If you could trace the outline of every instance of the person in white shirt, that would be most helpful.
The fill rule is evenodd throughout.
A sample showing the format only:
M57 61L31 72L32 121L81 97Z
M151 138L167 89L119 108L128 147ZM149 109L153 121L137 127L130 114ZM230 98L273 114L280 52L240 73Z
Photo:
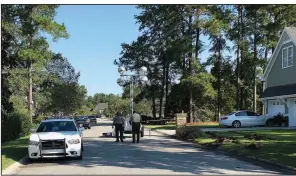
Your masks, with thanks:
M133 143L135 143L135 135L137 135L137 143L139 143L140 137L140 132L141 116L135 111L134 111L132 116L131 119L132 127L132 131Z

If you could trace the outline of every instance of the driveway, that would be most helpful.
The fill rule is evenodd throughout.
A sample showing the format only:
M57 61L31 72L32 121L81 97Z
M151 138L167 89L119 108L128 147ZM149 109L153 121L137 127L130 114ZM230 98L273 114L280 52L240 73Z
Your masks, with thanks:
M185 143L159 134L152 131L150 136L145 136L138 145L131 143L131 139L128 135L124 143L115 143L115 138L105 138L101 137L102 133L112 131L111 126L111 122L107 121L100 121L98 125L84 132L84 142L85 148L83 160L79 161L75 160L51 160L39 161L35 163L28 163L22 166L16 173L18 175L59 175L63 174L72 175L83 175L114 174L127 174L131 175L142 174L168 174L180 175L199 174L243 174L252 175L263 174L270 175L285 174L287 173L273 171L242 161L219 154L202 150L194 147L189 143Z

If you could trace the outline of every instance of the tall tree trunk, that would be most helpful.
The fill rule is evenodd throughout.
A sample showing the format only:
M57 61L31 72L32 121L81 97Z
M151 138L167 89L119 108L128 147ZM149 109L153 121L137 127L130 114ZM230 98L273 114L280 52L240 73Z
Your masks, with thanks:
M182 72L183 70L183 75L185 75L186 71L186 56L182 56L182 70L183 68ZM182 36L185 37L186 35L184 23L182 23Z
M159 118L163 117L162 116L162 109L163 103L164 91L165 81L166 77L165 79L166 67L166 57L164 52L162 56L163 62L163 67L162 82L161 88L160 103Z
M164 117L166 118L168 117L168 113L169 97L169 92L168 94L169 88L169 72L170 62L169 64L168 59L166 59L167 61L166 76L165 75L166 79L165 95L165 101L166 99L165 106L165 111L164 115L165 113Z
M264 103L261 102L261 112L263 116L265 113L265 108ZM264 57L267 62L268 50L269 50L266 46L265 52L265 56ZM262 88L261 86L261 95L263 93L263 89L264 89L263 85L263 81L261 80L262 81L261 84ZM265 64L263 67L263 72L265 72L266 66Z
M240 86L239 82L240 78L240 54L239 56L240 52L240 37L241 39L240 34L241 36L240 30L238 30L238 34L237 47L237 61L236 78L236 110L239 110L240 108L239 104L240 102ZM240 13L239 14L237 20L238 26L240 23ZM241 12L240 11L241 5L238 5L238 12Z
M240 59L240 80L244 80L242 79L243 71L243 66L242 68L244 61L244 42L245 38L244 30L243 11L243 5L239 5L240 9L239 7L240 24L241 28L240 29L240 41L242 41L242 46L240 46L240 54L241 52ZM240 108L245 108L243 104L244 104L245 95L244 91L245 92L243 87L241 87L240 90L241 93L240 98ZM244 81L242 86L246 85Z
M32 117L33 109L33 105L32 100L33 102L33 97L32 97L33 95L32 90L33 92L32 87L33 89L32 84L33 84L32 81L32 62L29 62L28 70L29 74L28 73L29 81L28 85L29 89L28 104L29 107L28 107L30 115L31 121L32 124Z
M257 34L255 34L254 41L254 62L255 62L253 70L254 77L252 78L254 79L253 82L254 82L253 85L254 86L253 89L253 111L256 112L257 112L257 83L256 85L257 79L256 69L257 65Z
M198 62L199 62L199 52L200 48L199 44L200 36L200 28L197 28L196 31L196 42L195 53L195 57Z
M219 36L218 41L218 61L217 59L218 63L218 117L217 121L218 121L221 113L220 110L221 112L221 36Z
M156 99L155 94L155 90L154 88L152 99L152 108L153 118L156 118Z
M193 102L192 91L192 86L189 86L189 122L192 123L193 121L193 117L192 106ZM193 62L193 53L192 53L193 51L191 50L188 55L189 59L189 74L191 77L193 70L192 66ZM191 39L192 37L192 16L190 16L189 19L189 25L188 34ZM193 47L191 40L190 43L189 48L192 49Z
M257 65L257 19L255 19L254 39L253 43L254 41L254 53L253 60L254 64L253 73L254 74L253 77L253 112L257 113L257 83L256 85L257 79L256 69ZM255 15L256 17L256 13L255 11Z
M200 34L200 28L198 28L200 27L196 28L196 41L195 52L195 56L196 62L200 63L199 56L200 44L199 46ZM196 112L195 114L195 112L197 108L195 105L194 105L192 110L194 118L194 122L196 122L197 118L196 120L197 117L195 117Z

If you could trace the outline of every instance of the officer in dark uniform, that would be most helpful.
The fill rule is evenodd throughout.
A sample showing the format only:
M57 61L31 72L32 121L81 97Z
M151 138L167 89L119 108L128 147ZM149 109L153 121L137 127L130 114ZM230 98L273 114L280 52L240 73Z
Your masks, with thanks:
M116 141L117 142L119 142L119 132L120 134L120 139L122 143L123 141L123 130L124 130L123 126L125 121L121 113L119 112L117 112L115 117L113 119L113 123L112 127L113 129L115 124Z

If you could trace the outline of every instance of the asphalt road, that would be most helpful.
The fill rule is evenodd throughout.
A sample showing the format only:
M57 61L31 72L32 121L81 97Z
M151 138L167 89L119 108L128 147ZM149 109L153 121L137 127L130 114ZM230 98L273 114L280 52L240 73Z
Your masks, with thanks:
M144 136L139 144L135 144L131 143L132 140L129 134L123 143L116 143L114 138L107 138L101 137L103 132L111 132L111 122L105 121L100 121L98 125L84 132L84 157L81 161L65 159L55 160L45 160L34 163L27 163L19 168L16 175L59 175L63 174L68 175L87 175L110 174L143 174L147 175L154 174L174 174L178 175L199 174L242 174L254 175L265 174L267 175L286 174L281 172L271 171L244 161L240 161L236 159L195 148L190 145L162 135L152 132L150 136Z

